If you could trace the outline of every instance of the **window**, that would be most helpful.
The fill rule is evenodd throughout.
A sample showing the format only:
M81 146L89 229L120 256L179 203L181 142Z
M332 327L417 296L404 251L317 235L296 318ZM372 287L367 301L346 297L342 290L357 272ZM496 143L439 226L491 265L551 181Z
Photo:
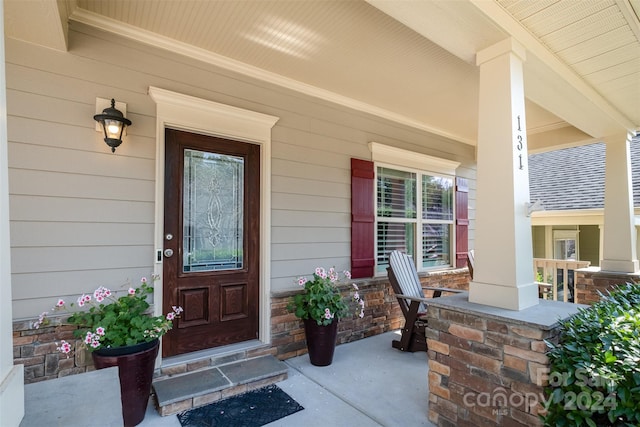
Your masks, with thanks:
M419 270L448 266L465 267L468 248L468 178L455 177L459 162L430 156L370 141L371 160L351 158L351 271L353 279L385 274L389 252L395 248L411 253Z
M388 264L388 254L394 250L402 250L413 256L419 270L453 265L451 240L453 234L454 216L453 208L454 202L454 177L422 171L379 165L376 170L376 271L383 274Z
M578 242L578 230L553 230L553 258L560 260L579 260L577 240Z

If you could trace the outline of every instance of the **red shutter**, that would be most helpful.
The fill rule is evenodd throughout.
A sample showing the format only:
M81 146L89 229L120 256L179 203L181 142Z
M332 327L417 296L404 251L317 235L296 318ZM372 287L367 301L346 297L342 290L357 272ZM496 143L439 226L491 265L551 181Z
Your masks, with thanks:
M456 267L463 267L467 265L468 239L468 227L469 223L468 214L468 179L456 177L456 191L455 195L456 201Z
M375 218L374 193L374 162L351 158L351 212L352 216L351 231L351 273L353 278L374 277L374 222Z

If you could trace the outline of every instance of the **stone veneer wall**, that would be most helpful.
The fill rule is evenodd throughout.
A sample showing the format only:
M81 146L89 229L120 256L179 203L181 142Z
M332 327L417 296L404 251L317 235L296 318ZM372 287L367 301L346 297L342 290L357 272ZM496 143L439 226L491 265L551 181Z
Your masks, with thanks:
M564 318L578 310L576 305L542 300L538 306L517 312L468 303L468 294L461 294L432 302L427 313L429 326L426 333L427 337L429 368L429 420L440 427L489 426L543 426L538 414L544 395L544 383L549 370L549 361L546 355L547 347L543 340L557 342L559 333L557 319Z
M592 267L576 270L575 299L576 303L591 305L601 299L599 293L605 294L618 285L628 283L636 283L640 282L640 274L630 274L602 271L596 267Z
M76 342L73 338L73 326L61 325L59 318L54 318L51 326L43 327L37 330L32 328L35 318L13 322L14 364L25 364L25 384L86 372L94 369L90 355L86 350L72 352L72 356L68 358L57 351L57 342L63 339L69 342ZM364 318L344 318L339 322L338 345L403 327L404 319L386 277L377 279L353 280L359 287L366 304ZM303 326L301 321L286 310L291 297L298 291L291 291L271 294L271 345L247 351L242 357L254 357L265 354L271 354L282 360L307 353ZM469 276L466 268L421 274L421 280L424 285L445 287L459 289L468 289ZM160 369L156 376L170 375L199 369L216 363L216 358L208 358ZM344 287L345 294L351 294L351 287Z

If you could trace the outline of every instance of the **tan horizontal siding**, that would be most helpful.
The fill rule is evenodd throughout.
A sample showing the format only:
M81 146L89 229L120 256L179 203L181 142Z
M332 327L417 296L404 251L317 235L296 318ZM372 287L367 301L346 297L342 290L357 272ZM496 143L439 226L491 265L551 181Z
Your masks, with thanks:
M64 298L73 297L77 298L80 294L94 291L98 286L105 286L114 291L126 291L129 284L138 284L141 277L150 277L152 272L148 267L135 268L111 268L92 270L78 270L40 273L36 272L15 274L12 275L12 284L14 289L13 296L15 300L33 299L35 295L43 300L44 304L43 309L50 309L57 300L55 298L59 297ZM52 284L55 283L80 283L84 284L78 290L66 291L56 286L41 286L45 284ZM14 312L14 317L27 317L29 313L18 314Z
M10 39L6 40L8 103L8 119L14 311L16 317L35 315L51 306L50 295L82 293L99 285L112 286L133 275L146 274L153 269L155 205L156 105L146 92L152 86L279 117L272 132L271 221L271 290L278 291L295 287L295 277L310 274L316 266L348 268L350 261L350 158L370 159L369 142L374 141L425 154L462 162L459 173L471 180L470 200L475 197L474 148L385 120L193 60L71 23L68 52L61 52ZM133 122L123 143L113 156L93 122L96 97L113 98L127 104L127 115Z
M102 246L125 245L147 245L152 243L153 224L110 223L104 222L43 222L11 221L11 247L48 247L73 246Z
M11 220L26 221L65 222L114 222L149 223L153 224L154 206L153 202L145 202L110 200L82 199L44 196L10 195L10 212Z

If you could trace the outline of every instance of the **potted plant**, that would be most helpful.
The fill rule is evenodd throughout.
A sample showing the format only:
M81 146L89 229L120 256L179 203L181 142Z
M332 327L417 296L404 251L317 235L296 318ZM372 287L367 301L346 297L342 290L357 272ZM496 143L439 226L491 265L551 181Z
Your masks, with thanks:
M182 312L182 307L173 307L173 311L164 316L155 316L150 312L147 297L153 293L153 285L148 283L146 278L142 278L140 286L136 288L130 287L125 295L117 296L110 290L104 287L99 287L91 294L82 294L75 303L68 304L60 298L51 311L56 312L63 311L73 313L62 322L78 326L73 335L81 341L78 349L85 348L90 351L96 370L117 365L119 373L124 426L134 426L140 423L144 418L150 393L155 362L159 346L159 338L172 328L174 319ZM72 344L63 340L58 345L58 350L68 356L74 348ZM41 325L49 323L48 312L43 312L34 326L36 329ZM158 278L154 275L153 282Z
M289 305L289 310L293 311L298 318L302 319L304 323L307 346L311 363L317 366L326 366L331 364L336 343L338 320L349 312L350 303L355 303L356 308L354 314L361 318L364 317L364 300L360 297L357 284L352 284L354 292L351 298L343 297L339 288L339 275L335 268L330 268L328 271L321 267L317 267L311 280L301 276L297 281L298 285L303 287L303 292L295 295ZM344 276L348 279L352 278L349 271L343 271Z

